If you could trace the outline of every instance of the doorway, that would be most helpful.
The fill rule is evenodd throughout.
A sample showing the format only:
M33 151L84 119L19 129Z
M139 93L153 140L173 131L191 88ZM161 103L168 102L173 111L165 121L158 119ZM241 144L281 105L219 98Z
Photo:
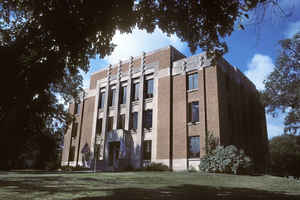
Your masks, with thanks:
M110 142L109 145L109 163L108 161L109 166L113 166L115 168L119 167L118 166L118 162L120 147L120 142Z

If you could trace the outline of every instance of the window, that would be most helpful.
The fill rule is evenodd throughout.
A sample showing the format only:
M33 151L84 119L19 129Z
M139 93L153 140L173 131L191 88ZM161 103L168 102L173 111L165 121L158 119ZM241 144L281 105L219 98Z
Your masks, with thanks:
M191 122L199 122L199 102L192 102L190 103L189 104L189 117L188 121Z
M80 104L79 103L75 103L74 112L74 114L79 114L80 108Z
M113 124L114 118L112 117L108 117L108 128L107 126L108 131L112 131L113 129Z
M135 101L139 100L139 83L137 82L135 83L133 83L132 92L132 100Z
M120 100L122 101L119 103L123 104L126 104L127 90L127 86L122 86L121 89L121 97L120 95L121 99Z
M109 106L115 106L116 96L116 89L114 88L115 89L111 89L110 94L110 99Z
M153 96L153 79L148 79L150 80L146 80L145 83L145 98L152 98Z
M119 129L125 129L125 114L121 114L119 120Z
M188 90L197 89L198 87L198 73L192 73L194 74L189 74L188 77Z
M75 146L71 146L69 153L69 157L68 161L74 161L75 155Z
M100 92L99 99L99 103L98 108L102 109L103 107L104 109L105 97L105 92Z
M151 129L152 127L152 110L146 110L144 114L145 116L144 120L145 118L145 124L144 122L145 125L146 130L147 129Z
M143 141L143 160L151 160L151 155L152 145L152 141L150 140L147 140Z
M101 135L102 131L102 119L98 119L97 122L96 129L96 133L97 135Z
M188 158L200 158L200 137L198 136L191 136L188 138L189 146Z
M74 123L72 128L72 132L71 137L76 137L77 135L78 123Z
M137 129L138 125L138 112L133 112L131 115L131 128L135 130Z

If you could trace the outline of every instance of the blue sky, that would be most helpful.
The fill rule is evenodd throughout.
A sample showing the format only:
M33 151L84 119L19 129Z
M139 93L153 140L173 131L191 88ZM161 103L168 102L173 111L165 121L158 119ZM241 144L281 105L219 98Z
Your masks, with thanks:
M235 30L230 37L225 39L229 48L229 52L224 55L225 59L245 73L248 78L253 81L259 91L264 89L263 81L269 73L273 70L276 57L280 49L278 43L279 40L290 37L295 33L300 30L300 0L280 0L280 6L287 16L283 16L282 12L277 8L271 7L266 10L266 14L263 21L258 24L255 19L260 14L254 13L250 14L250 19L243 22L246 30ZM169 37L157 28L151 35L145 31L134 29L131 34L122 34L118 33L114 36L113 41L117 46L112 54L102 59L94 59L90 60L91 66L90 71L84 75L84 86L88 88L90 74L102 68L106 67L109 63L113 64L121 60L127 59L131 56L138 56L145 52L157 49L168 45L172 45L187 56L192 55L186 43L181 41L175 34ZM279 135L283 132L283 123L284 115L280 114L276 119L267 114L267 125L269 138ZM201 49L197 49L196 54L201 52Z

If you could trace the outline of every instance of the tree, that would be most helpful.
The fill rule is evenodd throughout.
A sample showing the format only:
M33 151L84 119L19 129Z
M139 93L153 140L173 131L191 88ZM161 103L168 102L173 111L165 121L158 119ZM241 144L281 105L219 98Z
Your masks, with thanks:
M274 71L269 75L265 81L265 90L263 91L263 95L264 101L267 106L267 112L272 113L275 117L278 113L278 111L286 112L288 114L285 118L285 132L295 134L300 133L300 68L300 32L295 34L293 38L282 40L279 43L281 47L280 53L276 60L275 67Z
M36 134L48 133L53 135L66 129L72 119L58 102L57 94L61 95L67 104L73 98L78 102L82 79L79 70L88 71L89 67L89 59L98 54L102 58L112 52L114 45L111 41L116 31L129 32L135 27L152 32L156 26L168 34L175 34L184 41L187 41L193 52L199 47L211 54L221 55L227 51L226 44L222 38L230 35L234 28L236 20L248 16L247 13L259 5L264 5L278 0L234 0L230 1L218 0L161 0L157 1L151 0L136 1L132 0L111 0L107 1L89 0L24 0L20 1L13 0L9 1L0 1L0 48L1 62L7 64L5 76L0 79L1 94L0 107L0 129L6 139L1 139L0 154L7 153L0 157L0 163L7 163L8 159L16 160L30 136ZM60 127L55 126L57 121Z
M269 146L271 158L271 167L272 173L283 176L295 176L300 177L299 167L300 163L300 136L286 135L281 135L283 136L278 136L271 139L270 142Z

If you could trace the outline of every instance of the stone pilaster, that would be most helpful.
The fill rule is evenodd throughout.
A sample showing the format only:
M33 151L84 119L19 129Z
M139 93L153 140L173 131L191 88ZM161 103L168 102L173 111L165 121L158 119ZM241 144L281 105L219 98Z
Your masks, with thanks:
M105 101L103 111L102 128L102 139L104 142L103 148L101 150L104 157L104 158L102 159L107 160L106 158L108 158L108 149L106 139L108 133L107 132L107 127L108 117L107 119L108 113L108 109L109 91L109 86L110 82L111 72L112 65L109 65L107 73L107 81L105 91Z
M113 129L116 130L118 129L119 114L120 110L119 101L120 103L120 91L121 81L120 83L121 79L121 64L122 64L120 60L119 62L117 76L116 92L115 101L115 106L114 104L115 110L114 120Z
M141 70L140 68L141 74L140 79L139 98L139 103L138 122L137 134L136 147L136 154L137 164L138 166L136 167L141 167L142 165L142 156L143 148L142 150L143 136L143 123L144 105L144 82L145 64L145 54L143 51L143 54L141 58Z

